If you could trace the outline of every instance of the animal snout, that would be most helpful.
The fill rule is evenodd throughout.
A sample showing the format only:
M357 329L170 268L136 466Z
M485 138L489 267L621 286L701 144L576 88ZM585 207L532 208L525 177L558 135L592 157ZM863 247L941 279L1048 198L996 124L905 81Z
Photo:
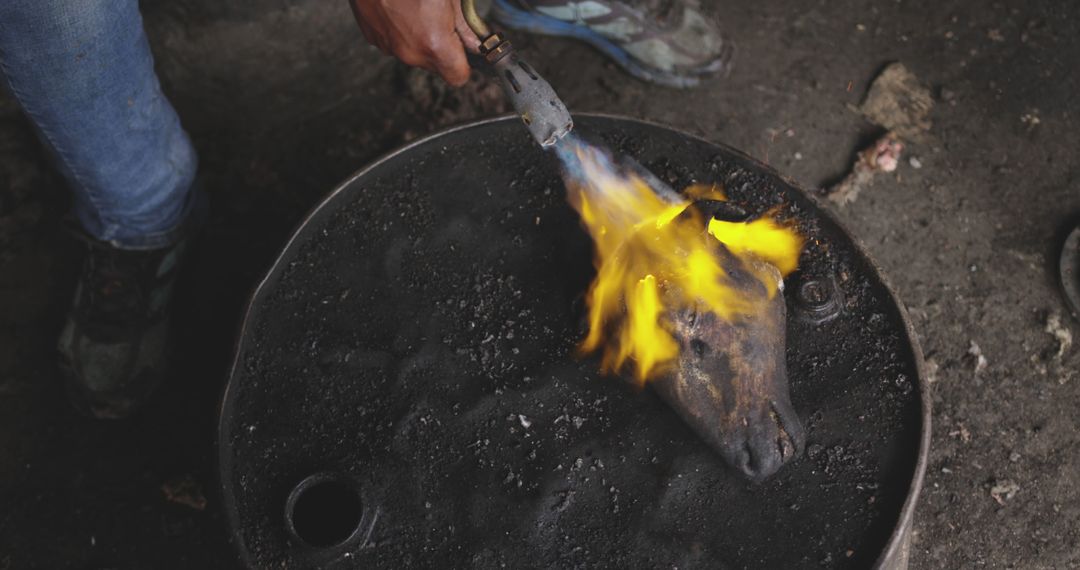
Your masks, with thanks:
M775 401L761 417L745 420L744 429L739 431L744 436L731 442L733 448L730 452L729 459L734 467L751 480L759 482L773 475L782 467L801 453L804 445L805 437L801 421L789 405L778 405Z

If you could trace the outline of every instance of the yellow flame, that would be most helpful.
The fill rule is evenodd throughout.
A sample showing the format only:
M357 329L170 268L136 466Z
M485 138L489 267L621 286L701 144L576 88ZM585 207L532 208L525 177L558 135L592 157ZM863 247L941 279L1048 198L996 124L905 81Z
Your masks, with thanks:
M747 222L731 222L713 219L708 223L708 232L727 247L735 256L751 255L776 266L785 277L796 269L803 242L802 238L790 228L779 224L770 218L761 218Z
M634 171L614 167L609 158L598 149L582 145L574 147L577 170L568 177L568 197L594 241L597 274L587 294L589 332L580 347L585 353L603 349L602 368L613 373L632 363L635 376L641 383L665 370L679 355L679 345L671 331L671 312L692 308L709 311L728 321L751 317L761 308L760 303L732 284L720 260L737 263L762 282L771 297L777 290L776 277L755 271L746 261L755 259L775 265L783 277L795 270L803 241L793 228L766 217L741 223L712 220L706 224L696 209L688 209L692 199L727 200L718 186L692 185L682 195L655 189ZM721 243L733 256L719 256L717 242Z

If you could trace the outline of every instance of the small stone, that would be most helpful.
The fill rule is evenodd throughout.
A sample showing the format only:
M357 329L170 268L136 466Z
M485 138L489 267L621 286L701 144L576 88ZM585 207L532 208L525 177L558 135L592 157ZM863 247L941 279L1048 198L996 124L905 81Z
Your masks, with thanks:
M963 423L958 423L958 429L949 432L949 437L959 437L962 443L968 443L972 440L972 436L970 432Z
M1064 326L1060 314L1053 312L1047 316L1045 327L1045 332L1053 336L1058 344L1054 359L1061 360L1071 347L1073 343L1073 338L1070 329Z
M934 358L930 358L925 361L926 368L927 382L931 384L936 383L938 379L937 374L940 368L940 366Z
M1005 502L1013 498L1020 489L1020 486L1015 482L1011 480L999 480L990 488L990 495L998 504L1003 506Z
M969 348L967 352L968 355L974 363L974 373L977 375L984 371L988 366L988 361L982 352L978 344L973 340L971 340Z
M909 164L912 168L917 170L922 168L922 163L919 158L915 156L911 156L909 159Z

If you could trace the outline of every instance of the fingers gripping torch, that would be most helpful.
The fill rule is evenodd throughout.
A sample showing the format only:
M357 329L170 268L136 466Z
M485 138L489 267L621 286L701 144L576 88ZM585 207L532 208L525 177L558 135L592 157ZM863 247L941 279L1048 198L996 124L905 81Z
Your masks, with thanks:
M553 145L573 129L573 121L566 107L549 83L537 74L533 68L518 56L511 44L498 33L492 31L476 10L475 0L461 0L465 20L481 41L480 53L491 67L512 105L536 141L544 148Z

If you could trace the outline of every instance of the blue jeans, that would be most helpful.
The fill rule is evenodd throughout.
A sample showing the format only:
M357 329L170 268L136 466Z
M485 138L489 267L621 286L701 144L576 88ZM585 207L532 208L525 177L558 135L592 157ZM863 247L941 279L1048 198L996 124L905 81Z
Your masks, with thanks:
M124 249L152 249L166 246L178 240L195 199L191 190L197 166L196 153L175 112L161 91L136 0L0 0L0 73L53 156L74 194L74 213L88 235Z

